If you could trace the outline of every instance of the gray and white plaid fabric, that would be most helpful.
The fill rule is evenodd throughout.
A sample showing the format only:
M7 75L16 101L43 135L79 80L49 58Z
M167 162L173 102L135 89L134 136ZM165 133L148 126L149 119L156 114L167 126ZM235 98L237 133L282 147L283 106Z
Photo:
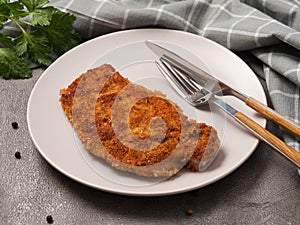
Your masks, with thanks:
M146 0L53 0L49 2L55 6L75 14L77 18L75 27L85 39L89 39L107 33L119 30L149 27L157 27L181 30L197 34L215 41L237 53L258 75L266 80L273 107L278 111L299 123L300 119L300 94L299 90L300 84L300 0ZM300 151L299 140L283 131L283 137L287 144Z

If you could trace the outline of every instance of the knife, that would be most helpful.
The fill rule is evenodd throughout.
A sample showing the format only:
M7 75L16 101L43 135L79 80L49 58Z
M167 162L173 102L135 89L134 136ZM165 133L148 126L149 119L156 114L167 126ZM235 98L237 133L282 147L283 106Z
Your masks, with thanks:
M246 105L250 107L262 115L266 118L271 120L287 130L288 131L296 136L300 137L300 124L295 122L264 104L253 97L245 95L245 94L233 88L221 81L216 78L199 67L184 59L184 58L152 41L146 39L145 43L148 47L151 50L160 58L164 59L166 61L171 65L179 70L183 71L193 80L198 84L204 88L209 81L213 81L217 84L212 91L215 95L230 95L234 96L243 101Z
M200 86L200 88L194 85L191 80L187 79L184 73L180 72L180 73L170 65L163 58L159 58L156 62L158 68L162 74L170 84L188 103L197 108L204 104L210 104L210 102L216 105L231 117L243 126L250 131L261 140L267 143L284 156L292 162L300 169L300 152L298 152L290 146L278 138L273 134L260 125L243 113L234 108L230 105L224 101L223 101L221 97L214 95L211 91L214 85L207 85L204 92ZM200 166L204 169L213 161L210 161ZM206 99L208 96L208 100Z

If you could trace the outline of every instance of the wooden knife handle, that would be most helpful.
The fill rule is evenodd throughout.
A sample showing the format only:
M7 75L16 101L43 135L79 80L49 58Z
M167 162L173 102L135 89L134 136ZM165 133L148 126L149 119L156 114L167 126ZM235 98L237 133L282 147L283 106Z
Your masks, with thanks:
M234 114L235 119L237 120L248 128L261 139L272 146L273 147L291 161L300 168L300 153L288 145L273 134L261 126L253 120L241 112L238 112Z
M300 124L297 123L288 118L272 109L267 106L259 101L252 97L248 97L245 103L250 107L261 114L268 119L269 119L281 126L293 134L299 137L300 137Z

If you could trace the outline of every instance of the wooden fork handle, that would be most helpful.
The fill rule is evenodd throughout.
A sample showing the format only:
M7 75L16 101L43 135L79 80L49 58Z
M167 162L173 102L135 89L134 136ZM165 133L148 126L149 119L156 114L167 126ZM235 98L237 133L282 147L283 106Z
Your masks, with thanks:
M273 134L261 126L253 120L241 112L237 112L234 114L234 118L248 128L262 140L269 144L279 152L291 161L300 168L300 153L298 152L294 149L278 138Z
M288 118L272 109L267 106L259 101L252 97L248 97L245 102L248 106L252 108L256 111L263 115L266 118L271 120L287 130L291 133L299 137L300 137L300 124L297 123Z

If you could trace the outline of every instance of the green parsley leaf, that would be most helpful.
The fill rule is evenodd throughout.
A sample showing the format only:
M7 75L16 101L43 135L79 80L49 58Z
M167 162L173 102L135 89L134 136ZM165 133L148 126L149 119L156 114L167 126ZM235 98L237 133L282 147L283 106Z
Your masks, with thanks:
M26 78L31 77L29 66L29 62L33 62L42 65L49 66L55 58L75 46L80 43L80 36L76 32L72 26L76 17L68 13L63 12L58 9L51 6L45 6L50 0L18 0L14 1L4 0L0 0L0 30L4 29L8 26L14 25L15 29L19 29L19 33L14 31L14 36L10 36L3 32L0 32L0 75L6 79L13 78Z
M36 9L41 8L50 1L48 0L20 0L21 4L22 2L28 10L28 11L32 11Z
M56 54L60 55L64 53L64 52L73 47L77 45L80 39L79 35L78 35L72 27L72 25L76 18L72 15L68 13L64 13L54 8L53 12L51 22L49 26L45 31L46 32L53 49Z
M0 48L0 68L1 74L4 79L15 78L28 78L32 76L29 68L29 64L27 60L23 58L20 58L13 49L4 48Z
M34 63L35 62L36 62L40 64L48 66L51 64L52 60L51 55L50 57L51 51L51 49L47 38L48 37L39 35L35 32L31 32L27 37L29 54Z
M51 55L50 57L51 51L47 37L41 35L36 32L30 32L32 33L27 33L20 36L16 41L17 43L15 47L17 56L21 56L23 55L27 52L33 62L36 62L40 64L48 66L51 64L52 60Z
M52 10L51 10L49 6L48 8L40 9L36 9L36 10L32 12L32 19L31 24L34 25L46 26L50 25L51 15Z
M8 4L0 3L0 22L6 22L9 18L10 13L10 9L8 8Z
M12 47L14 43L13 42L11 38L10 38L6 35L2 33L0 33L0 46L3 45L1 46L8 47Z
M21 36L20 36L14 40L15 44L14 49L17 55L21 57L21 56L25 56L28 51L28 43L26 39L26 37L25 39L23 35Z
M13 2L8 4L7 5L8 9L9 8L11 15L13 15L15 17L24 16L28 14L23 10L24 8L24 7L21 3L17 2Z

